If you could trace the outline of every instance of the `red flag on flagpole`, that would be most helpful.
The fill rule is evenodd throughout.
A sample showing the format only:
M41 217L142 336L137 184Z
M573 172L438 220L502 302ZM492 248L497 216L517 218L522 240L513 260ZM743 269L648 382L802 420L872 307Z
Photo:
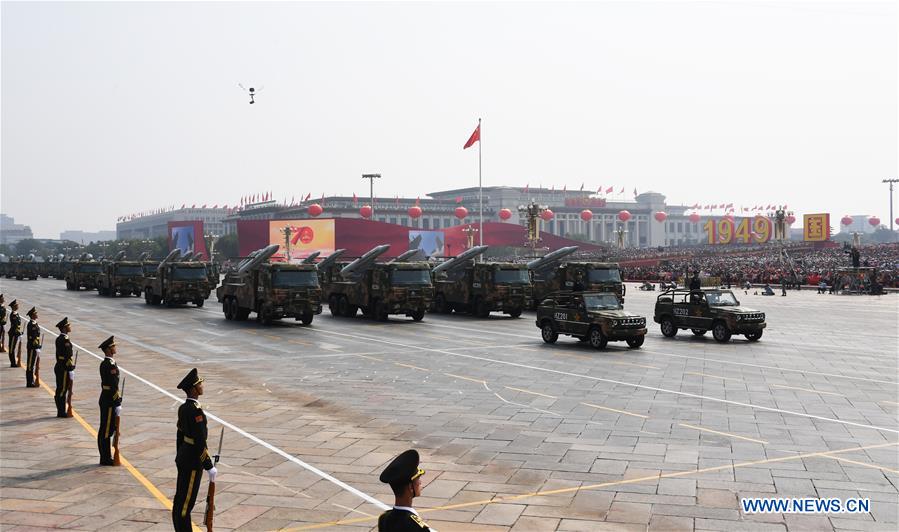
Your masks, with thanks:
M583 181L580 187L580 191L583 191L584 189L584 184Z
M420 197L417 197L415 202L415 206L420 206Z
M479 124L463 147L464 150L472 146L476 142L480 141L480 124Z
M636 198L637 194L638 196L637 189L635 188L633 193Z
M563 192L566 192L567 190L567 185L563 185Z
M610 185L605 191L606 194L611 193L613 191L613 187L611 186Z
M624 188L623 186L620 192L621 193L623 194L625 190L625 186Z
M526 184L526 186L524 190L525 193L528 193L529 191L529 184L530 183Z

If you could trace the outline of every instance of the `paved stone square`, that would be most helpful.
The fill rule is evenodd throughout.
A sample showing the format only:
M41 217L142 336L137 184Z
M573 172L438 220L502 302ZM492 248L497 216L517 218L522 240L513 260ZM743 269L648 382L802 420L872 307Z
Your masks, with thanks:
M486 321L463 316L428 315L422 323L394 316L389 323L331 317L326 311L308 327L287 320L267 328L254 322L227 322L213 297L202 309L149 307L139 298L101 298L94 292L69 292L59 280L18 281L3 279L0 292L40 311L46 333L42 380L53 388L53 324L66 315L73 323L72 340L81 350L75 384L75 419L56 419L50 388L25 389L23 369L1 368L0 377L0 529L171 530L169 511L175 483L174 442L179 380L195 365L206 378L206 395L200 399L210 416L210 447L216 446L220 426L225 425L223 455L219 468L216 530L372 529L384 504L393 504L389 487L378 482L379 471L398 453L412 446L422 452L425 488L416 503L424 519L440 531L655 530L896 530L899 525L899 295L872 297L790 292L787 297L765 297L735 290L742 303L766 312L769 326L757 344L738 337L725 345L684 332L666 340L651 319L656 294L628 286L626 309L648 316L650 332L641 350L614 343L600 352L563 336L555 346L543 344L530 312L515 320L496 314ZM98 344L111 333L118 338L120 365L127 381L122 420L122 447L126 467L100 468L93 431L98 423ZM855 514L744 514L739 500L749 497L868 498L871 512ZM202 521L205 481L192 520Z

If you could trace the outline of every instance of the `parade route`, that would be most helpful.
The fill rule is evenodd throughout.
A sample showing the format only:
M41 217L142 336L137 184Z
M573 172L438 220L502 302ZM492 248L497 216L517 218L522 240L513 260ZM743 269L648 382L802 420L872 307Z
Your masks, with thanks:
M46 331L41 379L53 390L53 323L67 315L73 326L71 340L81 352L76 373L74 408L83 421L55 418L55 405L44 389L25 389L22 369L0 368L2 466L0 470L0 524L4 529L62 527L83 530L171 530L166 502L175 494L175 418L183 394L175 386L193 366L207 379L201 402L209 417L210 448L224 425L223 457L219 465L216 530L371 529L394 497L377 475L401 451L416 447L422 456L424 491L415 504L424 519L438 530L785 530L807 528L830 530L896 530L899 513L899 299L895 296L840 296L791 291L787 297L764 297L734 290L741 303L767 313L768 330L757 344L740 337L723 344L682 331L673 339L663 338L651 316L657 292L641 292L629 285L625 307L648 318L649 333L641 350L617 342L598 352L565 336L553 345L543 344L531 312L516 320L495 313L490 319L428 314L422 322L395 316L386 324L357 318L333 318L326 309L309 327L288 320L265 327L254 321L226 321L213 295L203 307L148 307L140 297L99 298L95 292L71 292L59 280L3 281L3 292L26 308L36 305ZM109 335L117 336L119 365L128 382L122 413L122 451L131 467L100 468L92 428L98 423L98 344ZM748 497L870 498L870 512L831 514L743 514L739 500ZM204 480L192 520L201 522L206 485Z

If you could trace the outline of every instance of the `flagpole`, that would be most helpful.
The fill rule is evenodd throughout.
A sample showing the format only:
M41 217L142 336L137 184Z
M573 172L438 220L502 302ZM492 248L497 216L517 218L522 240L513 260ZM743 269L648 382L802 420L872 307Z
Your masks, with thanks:
M479 135L479 208L479 241L481 246L483 246L483 239L484 235L483 226L483 204L482 181L482 165L481 161L482 143L481 120L479 117L479 123L478 127Z

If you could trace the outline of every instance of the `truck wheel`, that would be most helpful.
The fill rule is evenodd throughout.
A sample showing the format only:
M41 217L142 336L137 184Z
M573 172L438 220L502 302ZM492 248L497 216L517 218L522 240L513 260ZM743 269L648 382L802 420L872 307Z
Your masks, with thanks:
M437 295L435 300L434 307L436 313L445 314L449 313L449 309L448 309L445 297L442 293Z
M638 336L640 337L631 338L626 340L627 345L631 348L638 348L642 346L645 340L645 336Z
M713 325L712 333L715 340L722 343L729 341L731 337L731 333L724 322L719 321Z
M696 336L704 336L707 332L706 330L696 329L691 329L691 332Z
M195 302L195 303L198 308L202 308L204 305L205 304L205 300L203 299L197 299Z
M377 300L373 305L374 309L374 318L378 321L388 321L388 312L387 305L383 302L381 300Z
M145 303L148 305L153 305L152 300L153 296L152 295L152 291L148 290L144 293L145 299Z
M422 320L423 319L425 314L424 310L415 310L411 315L412 319L417 322Z
M344 317L348 317L348 302L346 297L339 297L337 304L337 315Z
M745 335L747 339L751 342L755 342L759 340L762 336L763 334L763 330L759 330L759 331L751 333L748 333Z
M510 311L509 312L510 317L514 318L518 318L520 317L522 313L522 309L520 308L515 308Z
M588 337L590 346L598 350L604 349L607 346L608 340L605 336L602 331L599 327L594 326L590 329Z
M312 323L314 316L314 314L310 312L306 312L308 313L303 313L300 318L302 324L304 325L308 325Z
M136 290L132 293L137 297L141 297L141 292L140 290Z
M348 303L346 313L346 317L350 317L351 318L355 317L358 311L358 307L354 305L349 305Z
M338 296L332 294L329 298L329 310L332 316L339 316L338 309Z
M475 306L475 312L476 316L480 318L484 318L489 317L490 311L487 305L483 299L479 298L475 303L474 308Z
M558 338L558 333L555 328L552 322L548 320L545 320L541 328L541 333L543 341L546 343L552 344L556 342Z
M267 309L263 308L257 311L257 320L261 323L266 326L271 325L273 320L272 318L271 311Z
M672 338L677 334L678 330L671 319L667 317L662 320L660 325L662 334L666 337Z
M248 319L250 312L250 308L245 308L239 307L235 299L234 304L236 319L239 321L245 321Z
M225 319L230 321L234 318L231 307L231 302L230 298L225 298L222 303L222 308Z

